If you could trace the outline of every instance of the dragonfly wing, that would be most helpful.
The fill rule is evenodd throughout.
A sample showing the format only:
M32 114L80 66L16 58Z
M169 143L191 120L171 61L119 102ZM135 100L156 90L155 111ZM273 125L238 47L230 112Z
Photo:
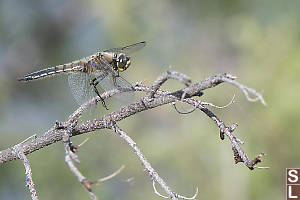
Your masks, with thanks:
M123 53L127 55L129 55L139 50L145 46L146 44L146 42L144 41L142 42L136 43L128 46L116 48L111 49L104 51L107 52L116 52Z
M103 76L95 76L101 78L97 78L97 82L98 81L101 88L105 91L107 91L112 90L116 88L118 89L122 89L123 92L115 95L113 95L113 97L125 103L128 103L133 101L134 100L134 96L133 87L130 83L120 76L116 76L112 74L108 73L103 79Z
M90 83L91 83L91 78L89 74L88 73L80 72L73 72L68 74L68 78L69 86L74 97L76 101L79 105L81 105L96 96L94 89Z

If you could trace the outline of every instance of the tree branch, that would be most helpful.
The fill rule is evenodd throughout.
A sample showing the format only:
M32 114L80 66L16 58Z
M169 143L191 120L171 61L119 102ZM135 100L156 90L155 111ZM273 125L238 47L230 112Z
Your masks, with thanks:
M101 129L110 129L119 134L128 144L133 150L140 160L152 180L159 184L167 194L169 199L194 199L196 195L190 198L179 195L172 191L165 182L151 166L134 141L121 129L116 124L116 123L133 115L143 111L149 110L156 107L180 101L191 105L200 110L204 113L216 124L220 131L220 137L223 141L226 137L230 140L232 147L235 163L242 162L252 171L261 160L264 153L261 153L251 161L240 146L244 143L234 135L233 132L237 126L235 123L229 127L205 106L211 106L212 104L200 101L193 98L195 96L202 96L204 90L215 87L220 84L226 82L241 89L249 101L256 101L260 100L265 106L266 104L261 94L256 91L241 84L235 81L236 77L226 73L209 77L203 81L192 84L189 78L185 75L177 72L168 71L158 77L151 87L145 86L140 83L136 83L131 90L146 92L145 96L139 100L126 106L121 107L120 109L104 116L100 118L78 124L78 120L85 111L91 106L96 104L100 99L98 96L78 108L75 112L71 114L65 122L56 122L54 126L42 135L31 140L14 146L0 152L0 163L6 162L20 158L25 161L26 155L59 141L63 141L66 153L65 161L78 179L89 192L91 199L97 198L92 192L90 186L95 182L88 181L78 170L71 160L79 161L76 155L72 152L74 149L70 141L70 137ZM159 89L168 79L175 79L187 86L180 90L173 92L164 91ZM105 92L101 95L101 99L105 99L114 95L129 90L120 88ZM165 196L159 194L154 186L154 192L164 198ZM249 93L257 97L255 98L250 98ZM16 149L22 149L22 154Z

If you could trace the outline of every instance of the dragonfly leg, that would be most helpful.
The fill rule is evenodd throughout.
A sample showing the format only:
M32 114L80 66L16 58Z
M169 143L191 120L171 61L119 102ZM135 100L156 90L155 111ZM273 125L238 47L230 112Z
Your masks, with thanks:
M117 88L121 87L117 84L116 77L119 77L119 74L116 75L118 76L114 76L112 77L113 79L113 83L116 88Z
M94 78L93 80L92 78L91 85L96 86L100 83L97 81L97 78Z
M102 103L103 106L107 111L108 109L103 98L101 96L96 86L99 84L99 83L95 77L91 82L90 84L93 86L95 92L99 97Z

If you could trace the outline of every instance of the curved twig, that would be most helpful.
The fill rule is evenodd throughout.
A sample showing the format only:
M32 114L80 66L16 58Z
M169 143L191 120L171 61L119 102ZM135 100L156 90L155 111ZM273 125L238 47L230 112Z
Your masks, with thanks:
M121 173L121 172L125 167L125 165L122 165L118 170L111 174L105 177L99 179L95 181L95 184L100 184L100 183L111 179L116 176L120 173Z
M191 197L187 197L180 195L176 194L176 197L179 199L189 200L193 200L197 197L198 193L198 188L197 186L195 194ZM166 196L165 196L159 193L156 188L155 186L155 182L153 179L152 183L153 189L155 194L162 198L165 198L166 199L170 197Z

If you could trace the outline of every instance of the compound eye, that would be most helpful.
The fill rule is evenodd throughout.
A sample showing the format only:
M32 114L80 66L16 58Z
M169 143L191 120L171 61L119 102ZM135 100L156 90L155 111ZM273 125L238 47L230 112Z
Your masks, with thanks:
M117 67L119 71L123 71L128 68L129 64L128 66L128 59L124 54L120 54L118 57L117 62ZM130 64L130 61L129 62Z

